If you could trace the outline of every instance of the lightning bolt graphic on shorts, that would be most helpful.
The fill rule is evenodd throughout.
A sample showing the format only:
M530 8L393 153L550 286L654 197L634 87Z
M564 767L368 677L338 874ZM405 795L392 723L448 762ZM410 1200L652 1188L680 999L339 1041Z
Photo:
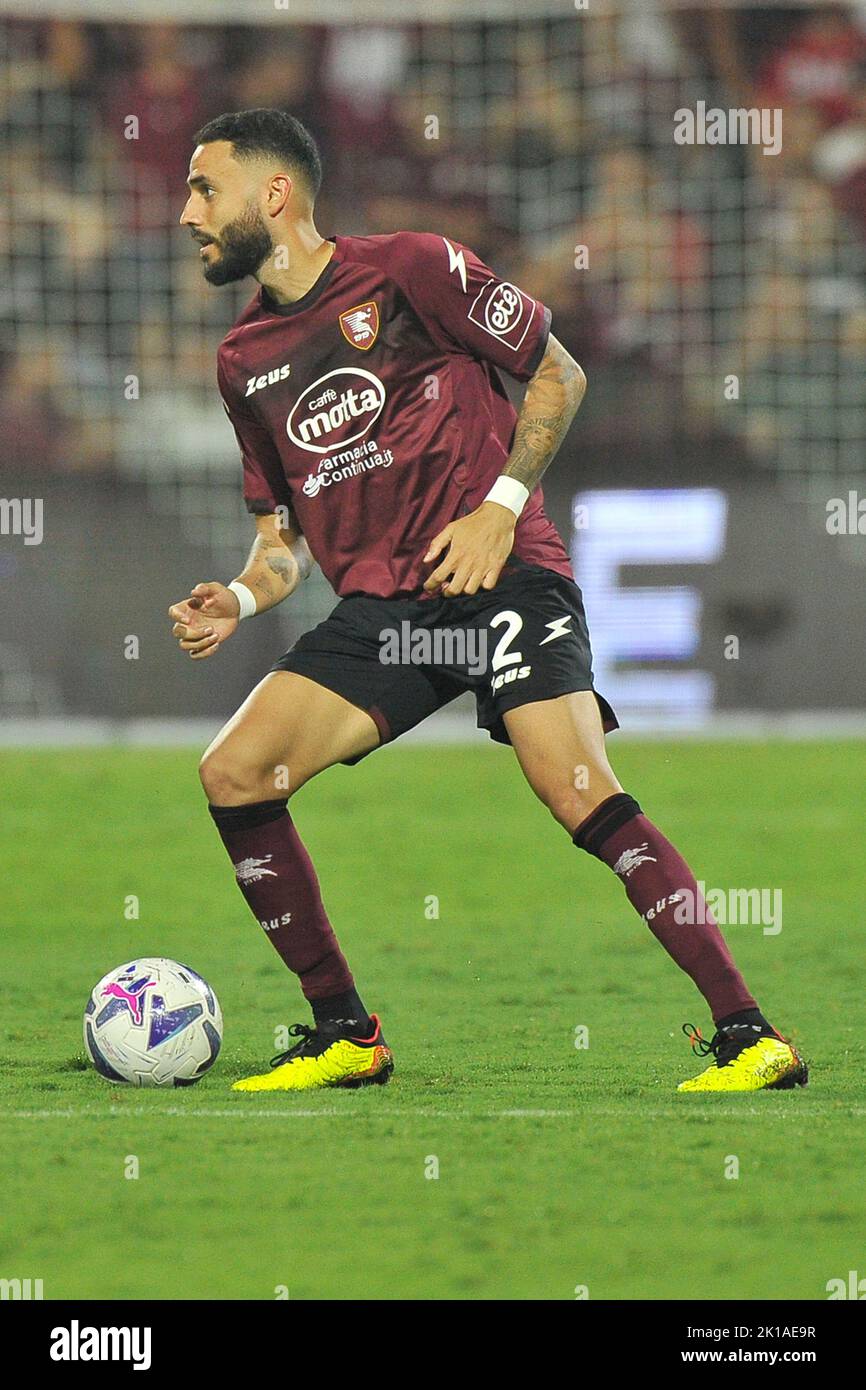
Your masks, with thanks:
M538 645L544 645L562 636L569 635L567 626L571 621L571 615L567 615L556 619L546 624L546 626L550 631L549 635L542 640Z
M464 294L467 292L467 274L463 250L458 253L447 239L444 236L442 239L446 246L448 251L449 261L449 275L456 269L459 273Z

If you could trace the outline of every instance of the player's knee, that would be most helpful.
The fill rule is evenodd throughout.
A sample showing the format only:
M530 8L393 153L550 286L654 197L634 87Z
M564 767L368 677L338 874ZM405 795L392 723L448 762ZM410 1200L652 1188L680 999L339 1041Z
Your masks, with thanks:
M267 773L218 748L206 752L202 758L199 767L200 780L210 803L217 805L236 805L249 804L275 797L280 794L274 787L273 769L269 783Z
M571 835L574 831L601 803L618 790L618 785L614 780L610 785L590 782L585 785L577 785L560 784L547 788L542 796L542 800L556 821Z
M549 790L542 798L549 811L556 821L566 829L572 831L585 815L580 795L572 788L564 787Z

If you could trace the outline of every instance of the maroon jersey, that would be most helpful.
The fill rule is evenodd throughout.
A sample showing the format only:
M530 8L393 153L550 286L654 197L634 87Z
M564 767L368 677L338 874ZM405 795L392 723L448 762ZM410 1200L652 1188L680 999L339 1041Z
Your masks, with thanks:
M421 563L430 541L446 524L475 509L505 466L517 419L495 368L526 382L543 357L549 331L550 311L509 282L503 282L469 250L436 234L403 232L384 236L333 238L336 249L317 281L299 301L281 307L261 287L222 343L218 355L218 383L242 453L246 505L252 513L270 513L291 505L317 563L340 596L359 594L389 598L418 594L434 565ZM544 510L541 488L535 489L517 523L513 552L523 560L572 577L567 554Z

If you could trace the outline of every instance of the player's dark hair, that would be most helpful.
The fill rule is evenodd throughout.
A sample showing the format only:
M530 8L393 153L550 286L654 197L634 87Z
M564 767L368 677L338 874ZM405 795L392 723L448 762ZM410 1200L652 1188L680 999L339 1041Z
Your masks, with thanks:
M320 154L314 137L302 123L287 112L272 108L255 108L243 111L225 113L208 122L196 132L193 138L198 145L223 140L232 143L235 156L240 159L269 155L300 171L314 200L317 195L322 182L322 168Z

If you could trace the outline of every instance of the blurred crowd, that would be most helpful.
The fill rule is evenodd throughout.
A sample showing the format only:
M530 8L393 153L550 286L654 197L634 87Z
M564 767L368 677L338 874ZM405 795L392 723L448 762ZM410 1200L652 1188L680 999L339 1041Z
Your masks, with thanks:
M151 452L169 468L194 467L226 443L221 414L215 407L213 351L250 289L210 290L178 224L194 129L220 111L270 105L287 108L314 131L322 150L326 177L316 221L324 235L427 228L458 239L552 307L555 332L591 373L582 442L639 448L725 437L736 467L798 472L840 472L861 466L866 410L861 382L866 345L866 15L863 4L805 9L704 7L667 13L650 5L541 23L446 26L200 26L8 21L0 102L6 196L0 216L0 439L6 460L57 469L108 469ZM673 113L703 101L709 107L782 108L782 151L767 156L758 145L677 145Z

